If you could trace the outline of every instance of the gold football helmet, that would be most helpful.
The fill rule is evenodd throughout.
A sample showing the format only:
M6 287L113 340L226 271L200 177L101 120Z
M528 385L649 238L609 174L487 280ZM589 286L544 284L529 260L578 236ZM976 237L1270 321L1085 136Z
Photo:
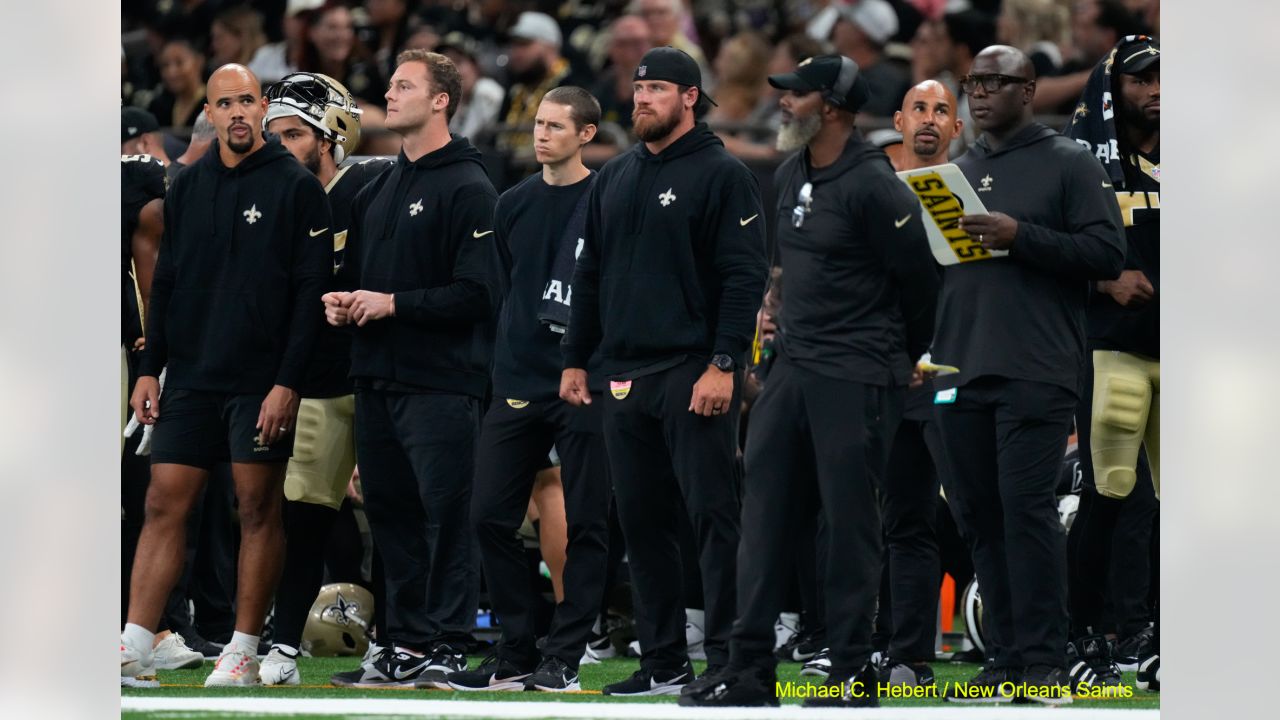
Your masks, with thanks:
M285 77L267 89L269 103L263 126L264 131L270 121L283 116L295 115L318 130L334 144L334 161L339 164L354 153L360 141L360 116L362 112L356 105L354 98L343 85L331 77L319 73L296 72Z

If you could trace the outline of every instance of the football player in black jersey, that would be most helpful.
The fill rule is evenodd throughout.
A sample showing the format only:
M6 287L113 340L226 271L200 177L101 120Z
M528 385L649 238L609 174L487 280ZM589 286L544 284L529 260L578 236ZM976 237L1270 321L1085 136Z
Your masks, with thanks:
M286 562L276 596L274 644L259 670L263 685L298 685L301 681L296 662L308 614L322 583L324 550L355 465L353 389L350 378L350 333L326 325L304 377L293 456L289 462L285 483ZM333 218L333 281L331 289L346 289L341 272L352 199L369 179L388 167L389 161L373 159L339 168L360 142L360 111L345 86L322 74L292 73L267 90L269 102L263 125L326 187Z

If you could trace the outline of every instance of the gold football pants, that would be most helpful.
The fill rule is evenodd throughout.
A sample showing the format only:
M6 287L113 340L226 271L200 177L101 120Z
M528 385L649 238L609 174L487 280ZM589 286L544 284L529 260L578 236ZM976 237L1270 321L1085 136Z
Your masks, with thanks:
M356 460L354 441L354 394L332 398L301 400L296 426L294 450L288 465L284 489L287 500L323 505L336 510L341 506Z
M1102 350L1093 352L1094 384L1090 442L1095 481L1098 492L1106 497L1123 498L1128 496L1136 482L1136 467L1141 447L1145 444L1157 497L1159 493L1159 423L1160 363L1134 354Z

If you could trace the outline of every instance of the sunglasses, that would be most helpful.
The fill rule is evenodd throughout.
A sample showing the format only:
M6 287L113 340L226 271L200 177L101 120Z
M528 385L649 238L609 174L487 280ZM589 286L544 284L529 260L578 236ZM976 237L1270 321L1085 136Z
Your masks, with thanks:
M971 94L980 84L986 93L999 92L1004 86L1017 83L1025 84L1031 81L1027 78L998 74L984 74L982 75L967 75L959 81L960 88L967 94Z
M792 213L792 223L793 227L798 229L802 227L807 216L811 214L812 192L813 187L811 183L807 182L802 185L799 191L797 199L797 204Z

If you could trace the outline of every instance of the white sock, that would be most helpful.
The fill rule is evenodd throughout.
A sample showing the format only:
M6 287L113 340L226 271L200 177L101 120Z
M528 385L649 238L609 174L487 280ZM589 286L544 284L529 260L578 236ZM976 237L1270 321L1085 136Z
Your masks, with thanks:
M425 654L419 651L399 646L394 647L395 652L404 653L411 655L415 657L425 657Z
M277 643L272 645L273 649L278 649L287 657L291 659L295 659L298 657L299 653L298 649L292 646Z
M141 652L144 656L149 656L153 647L155 639L155 633L151 632L140 626L132 623L127 623L124 628L121 637L122 643L137 651Z
M701 631L705 626L705 610L685 608L686 621L694 625Z
M233 648L237 648L246 654L256 656L258 652L258 648L260 637L245 634L235 630L227 646L228 649Z

